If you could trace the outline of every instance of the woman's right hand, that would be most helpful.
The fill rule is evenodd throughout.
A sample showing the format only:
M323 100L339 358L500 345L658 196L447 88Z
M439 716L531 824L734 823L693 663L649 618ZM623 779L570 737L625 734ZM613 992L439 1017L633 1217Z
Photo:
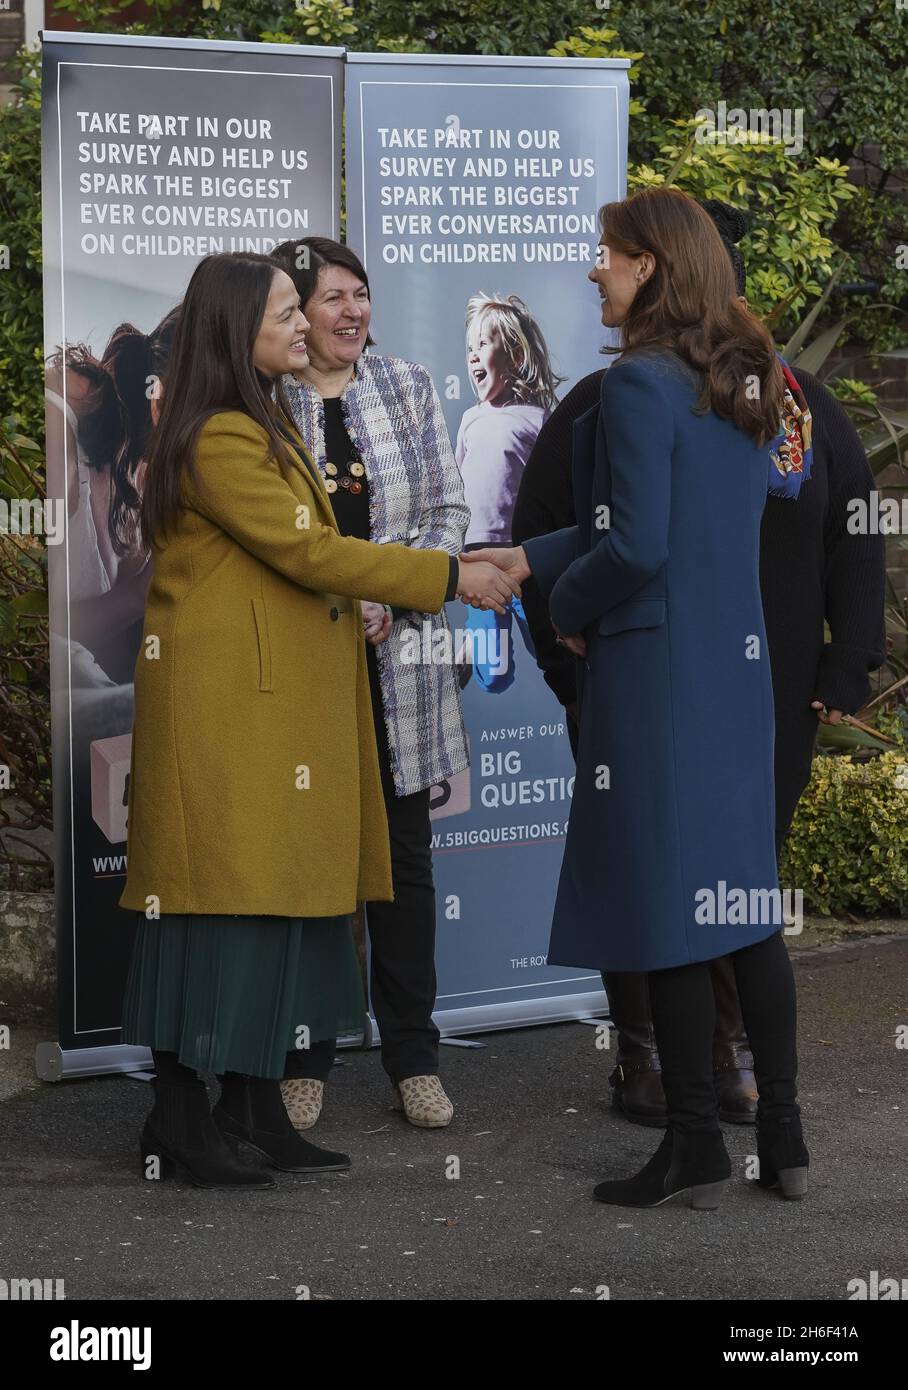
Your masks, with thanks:
M467 551L462 558L470 563L490 562L500 569L508 573L519 583L530 577L531 571L523 545L514 547L489 547Z
M520 584L507 573L493 564L485 561L471 561L466 564L462 558L458 560L459 572L457 596L474 608L489 609L504 615L507 605L514 596L520 597Z

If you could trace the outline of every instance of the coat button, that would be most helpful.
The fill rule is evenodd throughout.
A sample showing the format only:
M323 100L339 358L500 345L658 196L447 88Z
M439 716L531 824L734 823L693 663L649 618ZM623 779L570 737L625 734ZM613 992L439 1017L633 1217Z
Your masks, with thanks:
M337 607L333 607L330 611L330 617L332 621L338 620L339 616L339 611Z

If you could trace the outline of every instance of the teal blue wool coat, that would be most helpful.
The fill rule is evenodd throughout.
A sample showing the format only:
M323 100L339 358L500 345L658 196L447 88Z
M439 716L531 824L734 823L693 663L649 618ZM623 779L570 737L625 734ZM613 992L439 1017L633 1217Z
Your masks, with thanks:
M548 958L550 963L642 972L711 959L761 940L781 928L774 836L772 688L758 573L760 523L767 492L769 450L714 413L693 414L700 381L674 354L649 352L621 358L603 378L600 403L575 423L573 477L578 525L525 543L532 572L548 596L552 621L563 634L585 634L588 654L580 669L580 731L576 779Z

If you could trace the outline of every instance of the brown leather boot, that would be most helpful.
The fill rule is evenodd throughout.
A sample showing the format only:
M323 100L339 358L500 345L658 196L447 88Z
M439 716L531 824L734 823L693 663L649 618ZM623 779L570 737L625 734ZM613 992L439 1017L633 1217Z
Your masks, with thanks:
M720 1119L728 1123L751 1124L756 1123L756 1108L758 1095L753 1067L753 1058L742 1018L733 964L728 955L709 962L716 1007L716 1020L713 1049L714 1078Z
M608 1081L613 1088L612 1108L634 1123L650 1127L665 1127L667 1123L666 1103L650 1010L647 977L645 973L625 972L603 972L602 979L609 999L610 1015L618 1034L617 1064Z

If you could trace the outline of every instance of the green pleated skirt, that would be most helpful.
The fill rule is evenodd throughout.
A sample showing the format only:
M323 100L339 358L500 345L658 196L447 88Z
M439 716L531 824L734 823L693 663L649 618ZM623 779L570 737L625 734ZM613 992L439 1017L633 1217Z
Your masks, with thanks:
M269 916L165 915L153 922L136 912L137 933L130 964L123 1007L122 1042L175 1053L181 1063L203 1073L218 1074L228 1070L261 1077L283 1078L287 1053L303 1045L362 1031L366 1006L352 932L352 917L292 918Z

